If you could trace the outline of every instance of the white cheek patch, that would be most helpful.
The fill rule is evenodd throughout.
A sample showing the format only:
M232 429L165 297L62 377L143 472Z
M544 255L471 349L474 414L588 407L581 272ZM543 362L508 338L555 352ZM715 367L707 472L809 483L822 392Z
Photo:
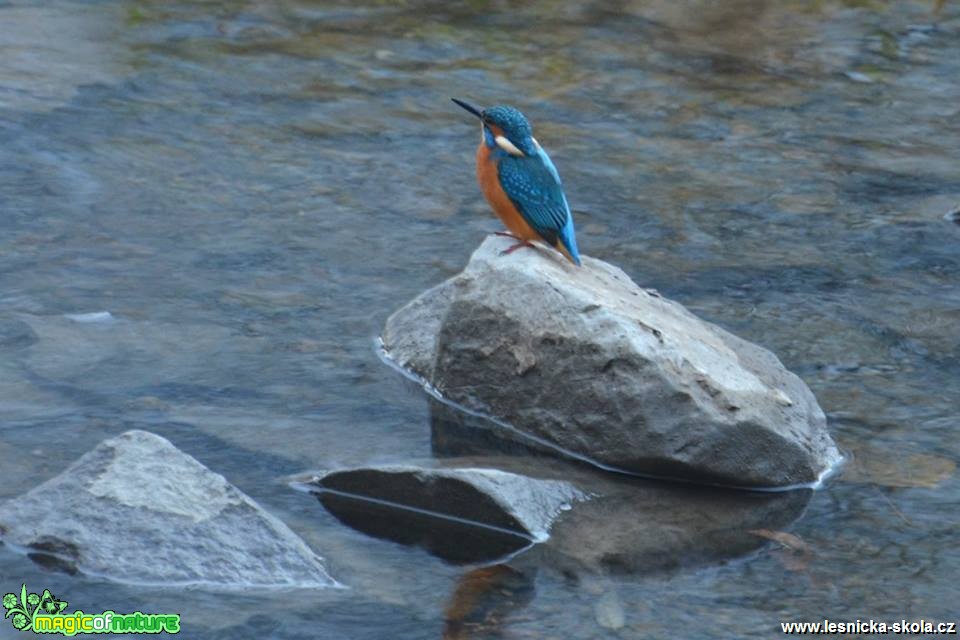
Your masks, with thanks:
M539 142L535 138L531 136L531 139L538 150L542 148Z
M519 149L511 142L503 136L496 136L495 141L498 146L509 154L515 156L523 157L524 156L523 152Z

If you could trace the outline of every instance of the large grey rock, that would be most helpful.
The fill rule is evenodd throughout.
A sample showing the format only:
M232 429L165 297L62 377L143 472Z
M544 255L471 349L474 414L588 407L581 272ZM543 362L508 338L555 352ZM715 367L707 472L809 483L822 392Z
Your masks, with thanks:
M122 582L171 586L198 585L233 588L248 587L323 587L340 586L326 572L322 561L288 527L231 484L158 435L134 429L103 442L58 475L25 494L0 505L0 535L4 541L24 548L37 561Z
M491 236L480 246L462 273L423 294L389 317L382 338L386 357L423 379L446 400L468 410L490 415L540 444L606 466L633 473L747 487L779 487L816 482L842 458L827 431L825 417L808 387L771 353L693 315L680 305L635 285L621 269L588 257L578 269L549 252L525 249L501 256L510 240Z

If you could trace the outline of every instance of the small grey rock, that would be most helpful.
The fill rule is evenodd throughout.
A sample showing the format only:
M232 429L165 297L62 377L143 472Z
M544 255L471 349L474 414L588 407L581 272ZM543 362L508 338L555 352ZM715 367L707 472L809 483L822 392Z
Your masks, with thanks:
M483 526L501 529L529 537L533 541L544 541L555 518L573 503L589 499L588 494L561 480L538 479L492 468L431 468L409 465L389 465L370 468L339 469L315 476L308 482L299 484L312 491L334 491L414 509Z
M594 612L595 618L599 626L606 629L617 630L621 629L625 624L625 615L622 604L616 592L611 591L604 594L594 605Z
M328 575L322 561L295 533L241 491L160 436L135 429L100 443L60 474L23 495L0 504L0 530L3 540L25 548L34 560L71 572L78 571L125 583L171 586L194 585L231 588L296 587L332 587L340 585Z

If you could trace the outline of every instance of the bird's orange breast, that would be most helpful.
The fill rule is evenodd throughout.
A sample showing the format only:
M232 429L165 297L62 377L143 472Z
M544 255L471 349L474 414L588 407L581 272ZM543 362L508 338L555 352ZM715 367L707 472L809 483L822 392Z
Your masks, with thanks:
M477 151L477 177L483 193L487 201L510 232L519 238L528 241L541 239L540 237L523 218L519 211L504 191L500 184L496 163L490 150L482 139Z

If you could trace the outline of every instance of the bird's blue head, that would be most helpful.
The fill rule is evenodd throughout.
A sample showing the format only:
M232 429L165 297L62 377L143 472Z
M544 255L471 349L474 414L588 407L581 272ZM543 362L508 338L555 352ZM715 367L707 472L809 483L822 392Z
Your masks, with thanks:
M481 120L485 144L491 148L498 147L510 155L519 156L529 156L537 153L537 144L532 135L532 129L526 117L517 109L509 106L500 105L481 110L463 101L453 98L454 102L477 117Z

